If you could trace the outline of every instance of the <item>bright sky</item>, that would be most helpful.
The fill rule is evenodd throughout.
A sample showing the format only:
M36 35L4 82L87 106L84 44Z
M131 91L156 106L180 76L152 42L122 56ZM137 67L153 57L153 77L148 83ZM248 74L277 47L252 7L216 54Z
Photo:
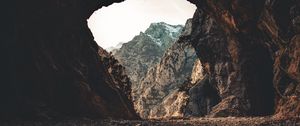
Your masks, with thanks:
M165 22L169 24L175 25L180 24L184 25L187 19L192 17L196 9L195 5L192 4L185 0L127 0L121 3L116 3L107 7L104 7L95 12L88 20L88 24L95 38L95 40L100 46L104 48L108 48L116 45L121 42L127 42L131 40L134 36L139 34L140 31L145 31L150 25L150 23L157 22Z

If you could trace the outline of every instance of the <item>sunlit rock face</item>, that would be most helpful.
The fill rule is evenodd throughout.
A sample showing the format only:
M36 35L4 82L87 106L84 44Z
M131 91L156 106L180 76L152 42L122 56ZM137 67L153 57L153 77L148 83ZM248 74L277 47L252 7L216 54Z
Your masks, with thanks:
M204 77L203 72L204 74L203 69L203 68L200 60L198 59L197 59L194 64L191 76L191 81L189 81L193 84L197 83L197 82L202 80Z
M187 104L188 96L185 91L174 90L176 91L172 90L167 96L166 95L162 101L151 108L148 118L153 119L164 119L177 118L181 118L185 117L184 112L183 114L183 109L186 105Z
M189 27L185 27L183 33L179 38L179 40L172 45L165 53L160 62L149 70L139 86L138 86L136 94L137 98L134 100L136 109L139 114L144 118L169 118L175 116L182 116L182 106L186 103L187 95L183 92L179 91L179 88L183 85L185 81L188 81L191 75L193 67L196 57L194 50L191 45L187 42L185 42L185 38L191 29ZM189 20L186 26L190 26L191 20Z
M207 74L209 85L217 91L221 101L208 112L208 116L236 116L259 115L267 115L274 114L278 117L288 117L299 116L299 85L299 49L299 14L300 1L296 0L287 1L279 0L244 0L222 1L198 0L188 0L197 5L198 9L193 19L193 28L191 40L192 44L195 48L198 56L204 66L204 70Z
M179 36L182 32L183 26L181 25L170 25L163 22L153 23L147 28L145 32L141 32L140 34L135 36L130 42L124 43L120 49L114 51L113 55L115 56L126 69L126 72L130 79L132 83L133 98L135 99L139 94L136 94L137 91L142 79L146 76L147 71L152 67L158 63L159 63L166 50L177 40Z

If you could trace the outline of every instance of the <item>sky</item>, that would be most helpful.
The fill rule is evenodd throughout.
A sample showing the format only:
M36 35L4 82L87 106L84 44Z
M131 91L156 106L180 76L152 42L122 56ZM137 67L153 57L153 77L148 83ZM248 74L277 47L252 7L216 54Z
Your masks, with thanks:
M150 25L151 23L160 22L165 22L169 24L175 25L180 24L184 25L187 19L192 18L193 15L196 9L195 5L192 4L185 0L126 0L125 2L119 3L115 3L107 7L104 7L94 12L92 16L88 20L88 24L94 36L96 42L102 47L107 49L107 48L115 46L121 42L127 42L131 40L134 36L139 34L141 31L145 31Z

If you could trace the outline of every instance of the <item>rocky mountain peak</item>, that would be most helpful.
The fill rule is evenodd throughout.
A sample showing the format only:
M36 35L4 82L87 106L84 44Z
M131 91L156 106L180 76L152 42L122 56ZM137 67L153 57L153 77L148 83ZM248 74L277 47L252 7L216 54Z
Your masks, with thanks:
M149 27L145 32L146 34L153 35L154 38L157 38L161 36L157 36L160 34L153 34L156 33L171 33L173 37L179 36L181 34L177 34L183 29L183 26L181 25L171 25L164 22L160 22L156 23L151 23Z
M149 68L153 66L159 62L165 51L168 48L178 39L180 34L182 33L183 27L182 25L172 25L162 22L156 23L151 23L148 29L145 30L145 32L141 32L137 35L129 42L123 44L121 48L113 53L114 55L126 69L126 71L132 82L133 91L138 86L140 82L145 76Z
M156 23L151 23L149 27L145 32L146 35L153 39L156 43L164 48L166 48L170 46L170 40L176 40L178 38L182 31L183 27L182 25L171 25L164 22L160 22Z
M195 51L191 45L186 42L186 40L179 37L176 42L172 43L172 46L167 49L166 50L159 63L150 68L145 76L141 81L136 89L133 86L133 92L135 108L142 118L150 118L154 119L163 118L183 117L183 109L187 102L188 97L187 93L179 91L180 87L186 84L185 83L192 73L193 67L196 57ZM161 25L161 27L165 27L170 31L175 31L176 26L173 26L174 29L170 30L170 26L162 23L156 24L151 24L155 29L156 25ZM181 28L182 33L190 30L191 20L188 20L185 28ZM178 28L181 26L176 27Z

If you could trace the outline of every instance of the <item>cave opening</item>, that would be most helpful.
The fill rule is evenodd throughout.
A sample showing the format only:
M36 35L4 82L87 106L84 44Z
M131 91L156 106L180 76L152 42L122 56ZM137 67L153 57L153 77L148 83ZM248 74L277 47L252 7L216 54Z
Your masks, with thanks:
M246 85L247 90L246 92L247 96L249 99L251 106L248 114L254 116L264 116L271 115L274 113L275 107L275 92L273 84L273 67L272 67L274 62L269 52L264 46L255 44L253 45L248 45L249 49L255 49L255 51L247 50L246 49L247 54L246 54L249 58L244 65L247 65L243 68L245 68L245 76L247 77L248 85Z
M144 1L136 0L127 0L120 3L115 3L106 7L104 7L94 12L88 20L88 25L94 37L94 39L100 47L100 50L105 50L111 55L118 60L119 63L125 67L126 71L130 78L135 83L139 83L141 79L145 76L149 68L160 62L161 59L164 54L180 37L184 30L184 26L189 18L192 18L196 9L195 5L185 0L142 0Z
M179 45L180 37L184 31L191 28L184 28L187 23L191 24L191 19L195 13L196 7L195 5L185 0L127 0L120 3L116 3L98 10L94 12L88 20L88 25L92 32L95 40L100 47L101 52L100 55L104 54L115 58L118 63L122 65L127 76L130 78L133 102L136 104L143 103L135 106L143 106L146 114L141 114L142 118L151 113L158 113L158 109L163 108L164 107L158 107L160 103L154 103L158 106L146 106L147 102L153 102L158 101L161 103L169 97L176 97L180 98L181 93L175 93L191 75L194 63L196 59L196 55L192 46L187 42L181 42ZM153 95L153 99L141 97L144 94ZM116 74L122 72L120 71L110 71L111 73ZM154 75L155 71L163 75ZM159 65L163 70L156 69ZM106 57L105 62L111 62ZM105 64L109 67L109 63ZM151 109L156 108L157 110ZM173 62L178 62L177 64Z
M157 44L158 42L167 39L167 41L177 41L181 34L179 31L183 32L185 22L193 15L196 9L195 5L192 4L185 0L168 1L148 0L143 1L133 0L127 0L121 3L117 3L100 9L94 12L92 16L88 20L88 25L92 32L95 40L99 45L101 50L109 52L108 54L114 56L126 70L126 74L130 79L132 89L141 90L140 85L152 67L159 63L164 54L173 43L167 42L168 44L164 45L164 49L159 49L164 43ZM256 51L253 54L251 49L245 54L250 57L246 64L245 74L249 79L245 80L253 85L247 85L247 96L251 105L248 115L261 116L266 115L270 115L274 113L274 102L275 96L272 81L273 77L272 68L273 61L270 56L266 48L260 48L261 46L253 45ZM139 91L132 90L132 91L135 95ZM135 101L137 97L133 96L133 101ZM259 67L259 70L255 69L254 67ZM169 38L163 36L170 35ZM166 29L161 29L161 27L165 27ZM178 34L173 32L177 30ZM166 31L167 29L172 31ZM175 37L177 39L171 39ZM157 93L157 90L153 91ZM149 84L149 82L144 83Z
M7 8L13 8L17 11L9 11L16 21L11 22L12 30L5 31L13 35L7 35L8 39L3 39L5 59L2 72L5 76L2 87L0 120L10 119L19 122L26 118L49 120L63 119L84 118L93 116L97 118L122 119L140 119L133 109L131 99L127 97L130 89L122 84L129 80L122 74L116 76L110 74L111 67L103 65L102 55L99 57L97 41L101 47L107 48L111 45L105 46L102 42L112 43L108 41L98 40L96 36L119 38L124 39L119 35L130 36L116 32L126 29L131 29L142 25L138 23L126 24L126 19L138 20L132 12L127 15L115 11L122 16L109 15L108 17L119 17L121 18L101 23L109 27L109 31L103 27L88 27L87 22L92 21L87 19L95 10L103 6L107 6L115 2L120 2L125 0L100 1L96 0L80 0L74 1L64 0L44 1L34 0L30 1L18 1L16 8L12 5ZM247 95L246 110L248 110L248 103L252 103L247 114L251 116L276 114L277 117L294 117L299 115L299 108L298 78L294 78L294 74L298 76L297 65L297 55L299 35L294 35L298 30L299 1L295 0L288 4L282 6L278 0L261 2L255 1L228 1L226 5L218 1L199 1L187 0L194 3L201 9L205 10L204 15L211 16L212 19L223 18L225 22L216 21L227 29L226 25L234 26L234 33L229 31L229 37L232 42L230 46L232 52L228 56L238 57L241 64L228 65L228 68L242 76L237 76L237 81L242 80L243 94L240 99L244 100L244 90ZM216 42L209 39L207 44L201 42L203 38L199 31L212 28L202 25L202 23L213 24L197 17L192 19L192 26L195 43L212 46ZM203 67L207 68L207 74L214 76L210 72L216 69L220 70L221 76L228 80L226 73L214 66L219 52L212 48L211 52L216 52L213 58L205 54L197 55L203 60ZM164 68L172 68L158 74L157 69L153 69L155 76L160 78L171 74L163 73L181 68L173 64L169 64ZM167 59L175 58L172 63L183 61L180 57L185 56L188 52L183 53L170 53ZM170 104L181 102L170 102L170 100L185 96L175 93L164 102ZM227 41L219 41L217 34L208 34L222 45ZM162 6L160 1L154 5L147 4L138 8ZM162 11L174 13L177 18L183 19L180 13L165 10L165 6ZM110 35L96 33L92 28L101 29ZM278 97L275 98L273 84L279 88ZM128 50L138 49L139 53L144 50L144 45L137 48L129 48ZM136 62L135 66L142 65L134 68L138 69L143 68L144 63ZM146 91L155 94L165 94L157 90L161 87L155 87L156 92ZM178 44L173 50L179 49L184 50L183 45ZM113 28L117 23L129 27L125 28L119 27ZM120 65L113 68L118 72L122 72ZM248 13L253 10L262 10L253 15ZM252 2L260 4L260 7L250 6ZM220 59L220 65L226 64L226 59ZM246 30L235 30L241 26L246 26ZM238 35L250 36L248 41ZM213 63L205 62L204 58L210 58ZM171 5L177 0L170 0L167 5ZM170 86L163 91L170 91L174 86ZM228 48L224 47L219 51L226 52ZM252 22L251 18L258 19L258 27L256 21ZM139 59L135 54L130 60ZM210 78L209 84L214 83L214 78ZM255 41L262 45L251 45ZM229 93L237 90L228 88ZM225 98L220 95L221 104ZM143 54L153 54L152 50ZM279 97L280 93L284 93L285 97ZM258 38L256 31L263 36ZM139 29L130 39L139 33ZM248 22L253 28L248 29ZM131 7L124 8L137 11ZM160 112L159 108L150 106ZM147 0L137 0L142 3ZM147 39L151 39L151 37L144 35ZM268 48L272 52L269 56ZM225 106L216 106L222 109ZM274 105L277 108L274 114ZM178 6L172 6L179 10ZM285 31L288 35L282 35ZM272 72L274 68L275 78ZM239 86L240 83L232 83ZM273 99L278 100L275 104ZM249 43L251 46L243 45ZM231 111L232 106L228 105ZM169 81L159 81L164 83ZM216 87L217 92L221 92ZM174 25L179 23L170 23ZM94 40L91 29L94 35Z
M163 50L158 50L156 46L161 47L162 43L158 44L157 40L161 42L161 37L163 37L165 32L172 38L177 37L176 39L162 38L173 42L177 41L184 29L184 25L188 19L192 17L196 9L195 5L185 0L168 1L148 0L143 1L133 0L127 0L121 3L117 3L100 9L94 12L92 16L88 20L88 25L92 32L95 40L103 51L117 59L120 64L125 67L128 76L133 84L131 84L131 88L141 89L139 84L143 81L152 67L159 63L164 54L173 43L165 46ZM248 115L261 116L270 115L274 113L275 101L275 95L272 81L273 77L273 69L272 67L273 61L266 48L264 48L260 45L251 45L255 51L249 50L250 53L245 53L249 58L245 64L246 66L244 70L247 73L243 74L247 76L247 81L252 85L246 85L247 89L247 97L251 105L250 109L247 113ZM172 31L169 32L163 31L167 29ZM164 27L167 28L163 30L159 27ZM133 101L137 100L133 95ZM137 93L134 89L132 93ZM173 32L177 30L178 34ZM258 71L255 67L259 67ZM150 84L147 81L146 84Z

